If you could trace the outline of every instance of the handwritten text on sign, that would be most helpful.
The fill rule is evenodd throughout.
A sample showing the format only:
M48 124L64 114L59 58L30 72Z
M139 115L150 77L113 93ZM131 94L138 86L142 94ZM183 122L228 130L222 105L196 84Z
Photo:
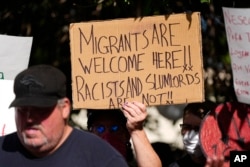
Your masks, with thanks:
M225 8L223 8L224 19L226 27L228 45L229 45L230 56L231 58L231 63L233 71L234 87L236 95L237 95L238 101L245 103L250 104L250 50L249 46L250 42L250 9Z
M73 108L119 108L121 103L127 101L136 100L148 105L174 104L190 102L203 100L203 73L201 49L200 16L198 12L191 14L181 14L175 15L146 17L139 19L126 19L94 22L76 23L70 25L70 39L72 70L72 81L73 103Z

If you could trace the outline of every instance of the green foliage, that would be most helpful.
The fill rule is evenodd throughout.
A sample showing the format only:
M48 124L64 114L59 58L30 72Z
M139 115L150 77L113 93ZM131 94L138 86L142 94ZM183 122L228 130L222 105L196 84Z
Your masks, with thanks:
M201 3L210 3L210 0L200 0Z

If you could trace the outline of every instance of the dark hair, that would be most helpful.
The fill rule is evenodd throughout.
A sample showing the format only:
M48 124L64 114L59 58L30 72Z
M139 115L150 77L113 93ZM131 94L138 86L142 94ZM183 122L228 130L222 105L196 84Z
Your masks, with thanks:
M95 120L97 118L104 115L108 115L107 114L116 116L118 119L119 120L121 121L122 125L124 125L126 128L126 120L127 122L126 118L122 112L118 109L88 109L87 112L87 119L88 117L87 123L87 127L89 131L90 129L90 128Z
M187 113L191 113L197 116L202 119L203 119L208 112L212 110L216 107L216 103L215 103L211 101L205 101L203 102L191 103L187 104L187 105L184 109L184 114L182 115L186 115Z

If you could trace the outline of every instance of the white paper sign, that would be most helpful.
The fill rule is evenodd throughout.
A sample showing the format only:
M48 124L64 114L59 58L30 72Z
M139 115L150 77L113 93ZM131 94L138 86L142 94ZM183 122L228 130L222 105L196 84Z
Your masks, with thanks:
M15 76L21 71L28 67L29 60L31 49L32 42L33 38L31 37L20 37L16 36L0 35L0 44L1 42L0 49L0 79L10 80L14 80Z
M231 60L231 64L233 72L234 88L238 101L245 103L250 104L250 46L250 9L244 8L227 8L223 7L223 12L225 25L226 29L227 39Z
M14 114L14 108L9 108L10 103L11 103L15 96L13 92L13 85L15 76L20 72L27 68L28 66L33 38L31 37L7 36L9 35L0 35L0 44L1 42L0 49L0 103L1 101L0 108L0 136L2 136L16 131L16 128Z
M15 96L13 92L13 80L0 80L0 99L1 103L0 108L0 136L2 136L13 132L16 131L15 119L14 114L14 108L9 108L10 103L12 102Z

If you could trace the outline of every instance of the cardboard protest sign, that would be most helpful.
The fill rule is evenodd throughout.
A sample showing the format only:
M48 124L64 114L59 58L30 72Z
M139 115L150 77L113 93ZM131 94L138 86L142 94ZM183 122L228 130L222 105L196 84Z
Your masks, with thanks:
M9 108L10 103L11 103L15 96L14 97L13 88L13 80L0 80L0 99L1 103L0 108L0 136L2 136L13 132L16 131L15 119L14 114L14 108Z
M33 37L24 37L14 36L4 35L0 35L0 44L1 42L0 49L0 79L11 80L13 80L18 73L24 69L28 67L29 60L31 49L32 41Z
M250 50L249 46L250 42L250 21L249 23L250 17L250 9L224 8L223 9L224 20L226 29L227 39L230 55L231 61L231 65L233 72L234 88L238 101L245 103L250 104Z
M204 155L207 157L211 157L215 155L219 157L222 155L226 158L223 167L230 167L229 161L230 153L232 151L239 151L250 150L250 132L249 134L250 128L249 124L250 120L250 106L244 103L232 102L227 102L219 105L213 110L203 119L200 129L200 141Z
M202 46L201 35L200 13L196 12L191 14L177 14L165 16L157 16L145 17L136 19L132 18L103 21L99 21L76 23L70 24L70 39L72 74L72 86L73 108L119 108L121 103L134 100L139 101L148 106L157 105L161 105L203 101L204 97L203 86L203 70L201 44Z

